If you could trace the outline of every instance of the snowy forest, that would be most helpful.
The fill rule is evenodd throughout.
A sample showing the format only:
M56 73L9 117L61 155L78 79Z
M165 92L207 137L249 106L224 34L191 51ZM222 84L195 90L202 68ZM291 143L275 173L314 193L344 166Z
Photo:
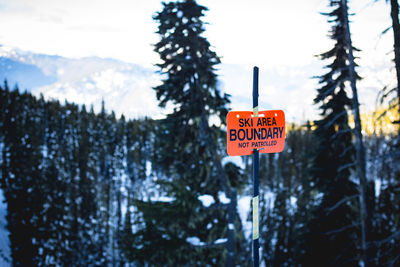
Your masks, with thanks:
M163 2L163 10L154 13L159 40L153 47L162 61L157 66L163 78L162 83L154 88L160 107L173 107L164 119L118 117L103 104L100 113L91 107L37 97L4 81L0 86L0 184L7 207L6 219L11 253L7 255L0 251L0 257L12 266L252 266L251 208L249 200L244 210L240 204L252 195L252 156L241 156L242 165L226 158L226 120L231 96L220 91L216 69L221 60L203 34L205 30L203 21L207 8L192 0ZM389 0L392 27L384 34L394 34L394 59L386 64L393 69L394 87L389 80L384 88L377 88L379 107L373 114L360 114L357 83L361 78L357 72L357 52L362 48L352 42L350 13L346 0L326 0L330 12L322 14L331 28L327 35L332 40L333 48L318 55L324 65L324 73L313 74L319 85L315 90L314 104L320 115L318 120L309 120L305 123L287 122L285 148L281 153L260 154L260 266L400 266L400 29L398 0Z

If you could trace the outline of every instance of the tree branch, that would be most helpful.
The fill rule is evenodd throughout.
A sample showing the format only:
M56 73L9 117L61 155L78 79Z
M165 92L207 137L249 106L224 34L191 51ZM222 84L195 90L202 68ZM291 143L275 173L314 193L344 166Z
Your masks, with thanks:
M361 224L359 223L355 223L357 224L350 224L335 230L330 231L325 233L327 235L329 235L339 233L346 230L357 226Z
M338 168L338 172L340 172L345 169L356 165L356 163L352 162L353 163L349 163L342 166Z
M327 209L327 215L328 215L334 210L344 203L345 202L354 198L358 197L360 195L358 194L356 195L354 195L346 197L339 201L334 205L331 207Z

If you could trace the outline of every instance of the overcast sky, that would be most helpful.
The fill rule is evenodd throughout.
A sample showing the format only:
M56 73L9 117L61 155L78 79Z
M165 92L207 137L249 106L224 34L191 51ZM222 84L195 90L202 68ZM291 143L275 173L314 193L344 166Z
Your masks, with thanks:
M53 54L69 57L80 57L93 56L114 58L124 61L150 66L157 62L157 55L153 52L152 44L156 43L159 37L154 33L157 29L157 24L151 19L155 12L161 10L162 6L159 0L0 0L0 44L38 53ZM298 80L300 89L312 86L305 79L322 73L300 73L313 66L323 66L314 56L331 48L331 42L327 36L330 26L327 22L327 18L319 13L329 11L328 0L198 0L199 3L209 8L204 19L208 23L205 34L224 64L241 65L251 78L251 66L258 65L261 71L275 71L281 76L283 72L290 71L286 79L293 84L297 82L289 79L304 75L304 80ZM388 5L382 0L377 3L372 0L352 0L350 4L350 12L357 13L352 18L351 30L354 45L363 50L359 54L360 74L371 78L374 67L384 65L390 66L390 52L392 48L392 31L380 38L380 33L390 25L390 13ZM229 69L221 70L223 81L228 92L240 95L237 91L229 91L234 85L234 77L229 77ZM260 80L261 87L280 86L265 80ZM374 84L367 80L359 86L378 87L379 83ZM290 97L302 97L301 92ZM283 97L275 94L276 101ZM273 98L273 92L268 97Z
M157 40L156 25L151 16L162 8L159 0L154 0L0 0L0 43L17 47L29 51L73 57L95 56L115 58L135 63L153 64L156 59L151 47ZM326 35L329 28L324 17L319 12L328 11L327 0L308 0L304 1L294 0L199 0L198 2L208 7L205 19L209 23L206 34L218 54L223 57L224 63L247 64L298 64L303 65L311 60L313 55L321 52L324 48L329 46L329 41ZM371 4L373 0L350 1L352 12L358 12L351 29L356 43L361 43L365 46L375 45L379 34L388 24L389 10L383 0L376 4Z

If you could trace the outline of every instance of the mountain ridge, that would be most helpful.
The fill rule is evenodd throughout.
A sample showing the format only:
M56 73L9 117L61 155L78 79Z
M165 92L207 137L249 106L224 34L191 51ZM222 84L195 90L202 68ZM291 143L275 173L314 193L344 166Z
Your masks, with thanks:
M70 58L57 55L50 55L31 52L0 45L0 82L7 78L9 86L13 88L16 82L21 90L26 90L37 96L43 95L47 99L66 100L80 105L93 106L96 113L100 110L103 99L107 110L114 110L117 116L123 115L128 118L149 117L157 119L165 117L174 107L160 108L153 88L162 82L162 76L156 66L147 67L142 65L122 61L117 59L96 57ZM259 89L259 105L261 110L278 109L284 110L287 121L302 123L319 117L317 109L313 102L318 86L318 80L312 78L324 73L323 62L317 60L310 62L305 62L303 66L276 65L260 64ZM234 110L251 110L252 104L252 66L222 63L215 68L218 76L218 86L222 93L227 93L231 95L231 104L228 106ZM377 77L384 77L388 81L392 75L387 71L385 62L378 62L379 65L360 67L360 75L366 77L358 85L360 94L361 108L367 111L375 106L377 92L380 87Z
M109 58L88 57L72 59L54 55L37 54L16 49L0 47L0 80L6 79L12 88L16 83L21 90L26 90L37 96L41 94L47 99L65 100L94 107L95 111L100 110L101 102L105 101L106 106L115 111L118 116L123 114L128 117L136 117L151 116L162 112L157 103L155 93L152 89L161 80L155 69L147 68L137 64L129 63Z

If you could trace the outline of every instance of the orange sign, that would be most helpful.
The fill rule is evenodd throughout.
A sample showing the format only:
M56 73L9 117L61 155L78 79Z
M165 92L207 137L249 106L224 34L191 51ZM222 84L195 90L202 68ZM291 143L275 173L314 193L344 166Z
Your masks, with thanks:
M260 153L273 153L280 152L283 150L285 142L285 116L283 110L271 110L267 111L258 111L258 117L254 117L252 111L232 111L227 114L227 151L230 156L251 155L254 149L258 149Z

